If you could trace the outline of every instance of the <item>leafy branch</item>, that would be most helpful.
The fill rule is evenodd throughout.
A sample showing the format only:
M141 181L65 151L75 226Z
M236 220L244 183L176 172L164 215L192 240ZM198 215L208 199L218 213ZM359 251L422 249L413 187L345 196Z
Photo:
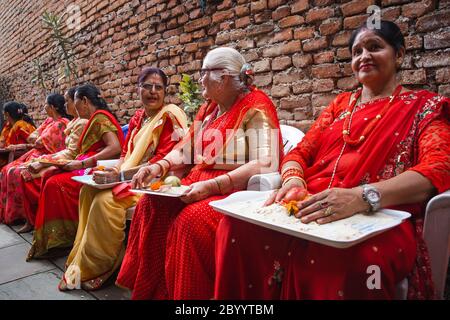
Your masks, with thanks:
M34 70L35 75L32 77L31 81L34 85L34 83L38 83L40 87L46 91L48 88L45 82L46 81L48 77L44 71L43 67L39 58L37 58L32 60L32 67Z
M188 117L190 123L192 123L193 119L199 108L203 100L201 94L200 87L190 76L186 74L182 74L182 80L179 84L179 92L177 95L183 102L184 106L184 110Z
M56 46L56 54L59 61L63 61L64 65L61 67L60 71L61 77L57 80L59 81L65 78L71 83L71 80L76 78L77 70L76 66L74 62L74 55L72 49L73 41L63 35L63 23L62 23L65 13L60 17L52 13L45 11L42 16L42 20L44 25L43 28L51 31L51 38Z

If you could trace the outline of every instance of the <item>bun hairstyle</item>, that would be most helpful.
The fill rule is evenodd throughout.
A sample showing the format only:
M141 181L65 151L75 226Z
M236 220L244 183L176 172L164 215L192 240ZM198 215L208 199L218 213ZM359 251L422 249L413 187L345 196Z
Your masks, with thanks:
M83 98L85 97L99 110L103 110L107 111L112 114L113 114L111 110L108 106L106 102L101 96L101 94L99 90L95 85L91 84L84 84L86 85L79 86L76 90L76 94L79 98Z
M203 63L203 68L216 69L223 69L221 74L217 71L211 73L211 77L216 81L220 81L220 75L227 75L232 76L234 80L234 85L239 89L246 89L253 83L253 72L250 65L245 60L243 56L235 49L228 47L219 47L208 52Z
M353 32L350 38L349 43L349 49L352 53L352 48L355 40L359 33L360 33L364 30L371 30L385 41L394 49L396 54L402 47L405 48L405 40L403 36L399 27L394 22L383 20L381 19L380 28L368 28L367 21L364 23L357 29Z
M32 119L29 115L28 113L28 109L26 105L15 101L12 101L5 103L3 108L5 113L8 113L11 118L15 121L23 120L29 123L34 126L36 126L35 125Z
M65 101L64 96L61 95L56 93L55 93L48 95L46 99L47 104L51 105L58 113L60 115L65 118L69 119L73 118L67 114L65 105Z
M75 93L78 87L72 87L68 89L67 92L67 93L72 100L73 102L75 94Z

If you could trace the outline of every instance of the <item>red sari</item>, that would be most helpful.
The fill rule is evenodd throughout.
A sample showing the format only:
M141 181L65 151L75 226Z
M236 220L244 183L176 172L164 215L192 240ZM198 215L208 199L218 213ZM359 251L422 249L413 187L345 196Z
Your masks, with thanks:
M133 290L132 299L177 299L184 298L183 294L189 295L191 299L211 297L213 293L214 275L214 240L216 227L223 216L210 208L209 202L227 197L225 195L216 195L188 205L178 199L156 196L145 195L139 201L134 214L130 231L127 249L117 281L117 285ZM247 112L252 109L257 109L263 111L275 128L279 128L275 107L268 97L261 91L255 89L239 101L226 113L214 120L218 107L213 103L203 106L195 119L203 123L201 134L202 139L196 139L196 143L202 143L203 150L211 150L212 144L218 142L214 139L205 139L207 129L215 129L221 132L223 138L226 138L227 129L236 130ZM193 183L210 179L225 174L227 170L213 169L214 164L208 165L210 159L203 154L206 163L196 165L182 181L182 185L189 185ZM199 246L195 247L184 241L185 237L198 239ZM180 145L193 141L193 126L191 126L190 134ZM178 230L184 223L189 225L187 234L181 234ZM228 141L222 141L224 146ZM213 152L212 157L217 156Z
M216 270L215 299L394 299L396 285L407 276L409 284L408 298L431 298L433 294L428 256L422 236L423 212L424 204L395 206L395 209L412 212L413 217L397 227L347 249L338 249L296 238L227 217L222 220L216 235ZM450 151L448 145L450 139L448 99L423 90L416 92L406 92L401 94L363 143L355 147L347 147L338 166L332 187L350 188L363 184L389 179L407 170L419 172L430 180L440 193L450 188ZM338 96L318 119L299 145L285 157L283 163L294 160L302 165L309 192L316 193L328 187L336 160L343 145L342 134L344 118L351 94L345 93ZM367 124L367 119L373 119L386 104L388 97L360 105L353 115L352 137L359 137ZM366 269L372 265L380 266L381 273L381 289L369 290L366 284L369 276Z
M74 176L88 174L91 168L84 170L78 170L56 174L50 172L43 176L40 188L34 190L36 193L40 191L35 223L35 229L33 243L27 258L27 260L40 257L46 254L50 249L70 247L73 243L76 234L78 222L78 202L79 194L82 184L70 179ZM75 160L82 160L93 156L106 147L101 137L108 132L113 132L117 134L121 145L123 144L123 134L120 126L116 119L108 112L102 110L98 110L92 115L83 132L80 138L80 153ZM34 214L32 204L26 202L25 207L27 211L28 221L32 221ZM28 182L24 184L32 185Z
M43 146L39 148L33 148L16 160L2 168L1 172L0 207L0 222L10 224L17 220L26 218L24 211L22 198L24 198L23 190L19 186L21 182L21 173L22 169L20 166L31 160L39 157L45 154L49 154L57 152L64 149L65 136L64 131L69 120L65 118L60 118L55 121L51 118L47 118L44 122L32 135L36 134Z
M0 141L3 145L3 148L11 145L22 144L27 144L27 139L32 132L37 129L31 124L23 120L17 120L12 127L9 123L5 124L0 135ZM8 153L0 155L0 167L3 167L8 161Z

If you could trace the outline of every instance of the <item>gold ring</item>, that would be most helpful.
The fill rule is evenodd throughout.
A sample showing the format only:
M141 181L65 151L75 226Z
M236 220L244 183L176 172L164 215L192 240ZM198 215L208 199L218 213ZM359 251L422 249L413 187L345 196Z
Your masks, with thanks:
M324 214L326 217L329 216L333 214L332 211L331 207L327 207L324 213Z

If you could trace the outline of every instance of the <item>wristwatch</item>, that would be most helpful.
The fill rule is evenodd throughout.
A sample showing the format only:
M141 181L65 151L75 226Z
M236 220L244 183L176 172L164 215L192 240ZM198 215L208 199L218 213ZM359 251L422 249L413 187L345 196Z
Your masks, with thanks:
M362 193L362 197L364 201L365 201L369 204L370 208L369 207L369 212L374 212L379 210L380 209L381 197L380 193L377 188L371 185L366 184L361 186L363 190Z

